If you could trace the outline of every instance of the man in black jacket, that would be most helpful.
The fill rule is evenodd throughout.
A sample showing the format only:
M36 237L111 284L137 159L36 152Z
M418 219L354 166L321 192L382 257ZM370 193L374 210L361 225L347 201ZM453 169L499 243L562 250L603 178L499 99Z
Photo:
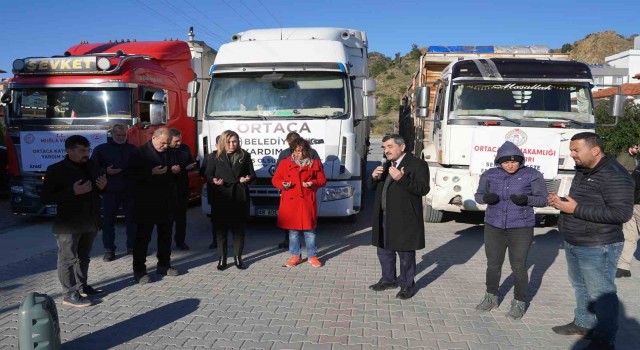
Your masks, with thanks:
M102 240L105 251L103 261L108 262L115 259L115 220L119 206L122 205L125 214L127 255L132 252L135 238L135 226L132 215L133 203L133 189L130 181L126 177L128 159L131 153L135 150L135 146L127 142L127 127L123 124L115 124L111 131L111 139L95 148L92 153L91 159L95 164L99 172L106 174L108 183L102 196L103 210L103 225Z
M564 247L568 270L568 274L575 291L577 305L574 320L566 325L552 327L555 333L566 335L592 335L592 340L587 349L614 349L615 336L618 328L618 313L619 303L615 282L616 265L620 256L623 244L622 224L631 219L634 199L634 188L632 180L627 171L614 157L604 154L600 137L593 132L583 132L572 136L570 144L571 157L575 160L576 168L569 195L563 198L554 193L549 196L549 204L561 211L558 227L565 241Z
M172 176L177 172L172 170L167 151L171 140L168 128L158 128L153 132L152 140L137 148L130 156L128 167L128 175L134 182L134 204L133 215L137 228L133 254L133 265L134 279L141 285L152 281L146 270L146 260L149 242L155 225L157 230L157 255L158 261L156 273L161 275L176 276L180 273L170 265L171 246L171 226L173 219L173 211L176 200L176 184Z
M47 169L43 186L42 196L43 202L57 205L57 213L53 227L53 232L56 238L58 249L58 260L57 264L58 276L63 289L63 304L76 307L83 307L90 306L92 302L82 297L96 297L104 295L104 291L95 289L86 283L92 245L100 226L100 193L107 185L106 175L97 175L93 162L89 160L90 144L85 137L78 135L72 135L65 140L65 148L67 155L64 160L51 165Z
M401 287L396 297L403 300L411 298L415 293L416 255L415 251L425 247L425 237L422 202L422 197L429 192L429 169L427 163L405 152L405 141L400 135L387 135L382 140L387 164L376 168L369 179L369 187L376 190L373 212L372 237L372 245L377 246L377 252L382 272L382 278L375 284L368 287L375 291L381 291ZM400 260L400 274L396 276L396 253Z
M175 234L174 239L177 247L182 250L188 250L191 248L185 243L187 221L186 216L188 207L189 193L189 180L188 173L195 168L196 164L189 147L182 143L182 134L180 130L173 128L169 129L172 138L168 151L171 158L172 170L179 172L173 174L176 182L177 195L176 196L177 200L174 209Z

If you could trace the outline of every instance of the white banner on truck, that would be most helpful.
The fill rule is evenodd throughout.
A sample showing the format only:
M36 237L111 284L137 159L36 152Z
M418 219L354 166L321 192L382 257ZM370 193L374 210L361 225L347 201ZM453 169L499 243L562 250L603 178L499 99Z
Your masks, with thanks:
M473 174L480 174L491 167L495 167L494 161L499 147L506 141L510 141L518 146L523 153L525 158L525 165L539 170L543 175L545 179L552 179L557 175L558 169L560 138L559 134L550 133L546 130L522 129L516 128L512 129L488 127L486 128L477 128L473 135L470 166L470 172Z
M286 141L286 137L289 132L296 132L311 143L311 147L317 152L321 159L325 160L326 156L326 131L327 123L323 120L284 120L280 121L225 121L224 127L238 133L241 140L241 147L250 153L257 175L261 177L269 177L273 175L278 157L281 151L288 149L289 147ZM338 129L335 133L339 133Z
M72 135L81 135L85 137L89 140L92 150L98 145L107 142L107 130L66 130L64 131L26 131L20 132L20 140L22 168L23 171L45 171L48 166L65 158L66 154L64 143L67 138Z

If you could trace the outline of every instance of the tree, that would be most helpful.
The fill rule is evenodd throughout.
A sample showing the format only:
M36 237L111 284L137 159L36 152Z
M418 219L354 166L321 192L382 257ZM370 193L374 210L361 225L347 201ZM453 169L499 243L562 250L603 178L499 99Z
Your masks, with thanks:
M562 45L561 52L563 53L567 53L573 50L573 45L568 43L566 43Z
M596 127L596 132L602 137L606 153L616 155L620 152L627 149L629 145L640 142L640 105L628 100L625 106L625 112L623 117L619 118L618 124L614 127ZM609 124L614 122L615 118L608 115L608 103L596 103L595 114L596 112L596 125Z
M412 46L410 53L408 55L409 58L413 60L417 60L421 57L422 53L417 44L413 43Z
M394 58L393 63L396 64L400 63L401 61L401 54L400 52L396 52Z
M399 104L397 98L393 97L385 97L382 101L380 106L380 110L381 114L386 114L390 113L393 109L395 107Z

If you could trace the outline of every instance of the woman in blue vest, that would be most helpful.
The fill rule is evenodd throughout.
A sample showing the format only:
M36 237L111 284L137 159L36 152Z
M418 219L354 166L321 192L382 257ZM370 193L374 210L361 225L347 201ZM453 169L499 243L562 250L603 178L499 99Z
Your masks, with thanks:
M538 170L524 166L524 155L515 144L506 141L498 150L495 160L496 167L487 170L481 175L475 199L479 204L486 204L484 236L485 252L487 257L486 292L481 303L476 306L477 310L488 311L498 306L497 297L502 267L507 249L509 253L509 260L514 277L514 297L509 311L506 316L513 319L520 319L524 316L528 279L526 260L533 237L535 218L533 207L546 207L548 194L543 176Z

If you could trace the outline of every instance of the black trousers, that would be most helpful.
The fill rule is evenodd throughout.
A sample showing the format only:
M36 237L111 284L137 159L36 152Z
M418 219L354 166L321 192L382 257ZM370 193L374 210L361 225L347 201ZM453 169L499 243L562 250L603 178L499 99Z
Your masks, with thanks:
M403 287L412 287L416 284L414 282L416 271L416 255L415 251L395 251L378 247L377 252L382 271L382 275L381 282L388 283L397 283L398 286ZM400 259L400 274L396 275L396 252Z
M177 245L185 243L187 220L188 198L188 194L179 194L174 210L174 215L175 233L174 240Z
M484 234L485 251L487 258L486 283L486 292L497 296L498 292L502 267L505 257L505 253L508 247L510 265L514 278L514 298L519 301L526 301L526 295L528 288L528 275L526 263L529 250L533 237L533 227L505 229L497 228L485 223Z
M82 286L87 284L88 269L90 261L90 256L93 242L98 232L88 232L86 233L62 234L55 234L58 248L57 270L59 279L63 290L63 296L67 297L82 290Z
M246 222L229 222L222 220L217 222L216 223L216 236L218 253L220 257L227 257L227 250L228 232L230 228L233 233L233 238L234 256L242 256L244 246Z
M133 272L141 274L146 272L146 259L148 252L148 247L154 227L155 225L157 229L157 252L158 266L170 267L171 243L171 230L172 222L155 224L151 223L139 223L137 226L136 238L133 253Z

